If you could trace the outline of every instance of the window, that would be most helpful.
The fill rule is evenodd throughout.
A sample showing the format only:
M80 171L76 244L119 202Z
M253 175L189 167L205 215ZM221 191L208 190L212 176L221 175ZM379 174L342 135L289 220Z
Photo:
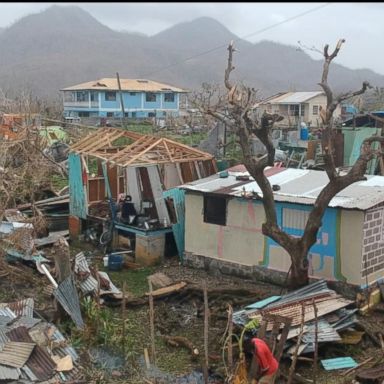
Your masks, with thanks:
M127 112L126 112L123 114L125 115L123 116L128 118L129 117L129 113Z
M136 117L137 113L136 112L132 112L132 118L136 118L137 116Z
M90 93L90 100L93 101L98 101L98 92L92 91Z
M156 94L154 93L146 93L146 102L156 102Z
M108 101L116 101L116 92L106 92L105 95L105 100Z
M156 116L155 112L149 112L148 115L148 117L155 117Z
M305 107L304 105L292 104L293 105L289 105L289 110L288 108L289 116L300 116L298 115L304 116L305 111Z
M175 97L174 93L165 93L164 96L164 102L173 102L175 101Z
M88 94L88 93L84 91L78 91L76 94L76 101L79 102L84 102L89 100L87 98Z
M226 224L226 220L227 202L226 198L213 196L204 196L204 222L214 224L225 226Z
M114 117L114 113L112 112L107 112L107 117Z
M313 109L312 114L314 115L318 115L319 111L319 106L317 105L313 105Z
M131 96L135 96L136 94L136 92L129 92L130 97Z
M79 111L78 114L79 117L89 117L89 112L83 111Z

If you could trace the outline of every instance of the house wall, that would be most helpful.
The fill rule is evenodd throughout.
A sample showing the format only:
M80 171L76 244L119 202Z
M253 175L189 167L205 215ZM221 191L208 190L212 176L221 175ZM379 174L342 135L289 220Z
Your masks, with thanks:
M261 228L265 216L262 204L257 201L234 198L230 199L227 204L227 226L204 223L204 214L203 195L193 194L187 191L185 200L186 212L186 227L185 250L189 256L198 255L248 266L254 266L261 265L280 272L287 272L291 264L290 258L287 252L271 239L262 235ZM323 225L318 234L316 243L309 252L309 272L310 276L332 280L345 281L351 284L361 285L361 260L363 213L356 211L347 211L329 208L323 218ZM278 223L285 231L294 236L301 236L311 207L297 204L276 203Z

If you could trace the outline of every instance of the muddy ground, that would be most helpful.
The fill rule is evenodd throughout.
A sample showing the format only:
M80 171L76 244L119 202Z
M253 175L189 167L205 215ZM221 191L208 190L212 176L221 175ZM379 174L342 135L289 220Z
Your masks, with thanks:
M0 282L0 302L4 302L34 296L36 311L46 319L57 323L73 345L81 354L81 372L85 383L124 383L128 384L157 383L203 383L201 371L204 359L204 327L203 298L201 294L176 295L155 301L155 342L156 364L146 368L144 356L144 348L151 352L149 316L149 308L147 304L136 306L127 306L124 311L119 302L109 302L99 307L82 302L87 328L83 333L75 330L69 318L56 319L49 282L32 267L24 264L15 264L12 273L2 275ZM223 355L224 336L228 323L227 314L228 304L232 304L235 312L245 305L273 295L283 294L287 292L280 287L264 283L257 283L234 277L209 274L205 271L186 268L180 264L178 258L169 258L159 267L134 269L125 269L120 272L109 272L109 276L116 286L122 289L124 281L126 291L131 298L142 297L148 289L147 277L156 272L163 272L175 282L183 281L200 286L205 280L208 290L219 288L239 289L238 294L225 293L208 297L210 310L209 329L209 355L210 383L221 383L227 372L226 354ZM319 350L319 359L351 356L359 363L373 356L384 356L384 350L374 344L369 337L364 336L361 342L355 345L329 344ZM354 375L342 376L342 370L327 372L319 365L317 383L351 383ZM359 319L372 333L381 332L384 325L384 313L372 310L367 316L359 315ZM101 270L105 269L102 264L103 253L88 245L78 244L70 249L73 256L80 250L85 250L89 260ZM193 356L187 348L171 346L167 344L164 336L182 336L189 340L199 351L199 356ZM296 371L306 378L313 379L313 362L298 361ZM291 361L282 360L282 372L287 373ZM235 339L234 358L239 357ZM239 335L241 330L235 328L235 332ZM251 294L246 296L245 292L250 290Z

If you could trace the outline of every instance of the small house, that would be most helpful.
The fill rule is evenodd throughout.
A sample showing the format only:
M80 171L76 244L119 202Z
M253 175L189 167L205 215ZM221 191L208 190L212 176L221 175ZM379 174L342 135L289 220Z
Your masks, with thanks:
M285 276L292 263L287 252L275 242L262 234L262 225L265 219L264 209L261 200L262 193L256 182L250 177L244 166L240 165L209 177L182 185L185 192L185 259L188 264L200 267L219 269L228 273L253 276L257 273L271 276L275 270L278 276ZM341 281L357 286L364 287L384 278L384 177L368 175L366 181L357 182L343 190L332 199L325 213L317 238L309 253L309 272L312 277ZM294 236L302 235L310 211L319 193L329 180L325 171L270 167L264 170L269 182L280 187L274 194L278 223L285 231Z
M178 252L181 256L184 249L184 193L175 187L214 174L217 170L215 161L212 155L162 137L146 135L126 130L111 128L102 128L82 139L71 147L69 156L70 234L74 237L90 227L91 223L113 223L114 231L134 239L136 250L136 257L147 259L153 256L150 251L151 247L157 249L159 258L164 253L165 235L172 233Z

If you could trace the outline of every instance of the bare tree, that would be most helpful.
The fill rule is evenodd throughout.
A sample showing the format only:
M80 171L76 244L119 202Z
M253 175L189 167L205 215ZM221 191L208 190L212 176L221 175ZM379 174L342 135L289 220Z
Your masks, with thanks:
M358 181L367 179L364 176L368 162L376 156L382 156L382 152L372 149L373 142L384 142L384 137L371 137L364 140L362 144L359 158L347 173L341 175L335 167L333 138L335 133L333 114L338 105L344 100L364 93L371 86L365 81L361 89L355 92L348 92L335 97L328 83L328 75L330 64L339 52L345 40L341 39L332 53L328 53L329 45L325 46L323 51L324 63L320 85L326 94L327 104L326 109L321 111L322 127L322 147L324 158L324 168L328 176L329 180L316 199L301 237L293 237L280 228L277 221L273 189L264 173L264 169L268 166L273 166L275 151L271 137L271 133L274 123L281 117L264 112L259 120L254 114L253 110L257 92L252 88L242 85L230 83L230 74L235 69L232 63L235 50L232 42L228 47L228 61L225 73L224 82L227 92L225 114L221 105L213 107L209 105L202 108L205 112L226 123L237 134L243 155L243 163L262 191L262 200L265 212L265 221L262 226L262 233L275 241L287 251L291 258L290 285L296 287L308 284L308 253L311 247L316 243L317 233L322 224L322 218L329 203L334 196L348 186ZM254 155L251 148L250 140L253 134L263 143L267 150L267 154L261 157Z

